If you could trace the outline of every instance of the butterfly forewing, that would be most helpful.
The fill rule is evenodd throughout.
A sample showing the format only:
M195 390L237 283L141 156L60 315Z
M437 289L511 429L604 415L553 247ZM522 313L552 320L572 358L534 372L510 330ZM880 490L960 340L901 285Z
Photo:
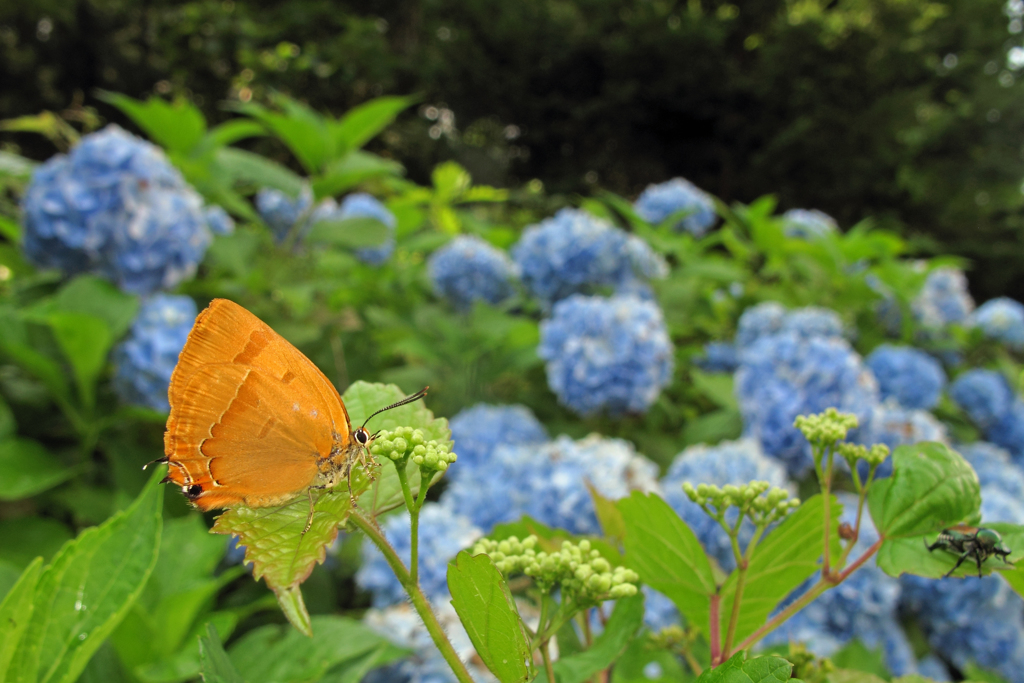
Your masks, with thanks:
M189 490L196 506L208 510L244 502L252 506L272 505L292 497L314 482L318 459L327 457L336 446L350 444L351 432L348 415L335 388L303 354L248 311L228 300L215 300L198 318L181 354L168 391L171 408L165 440L169 479Z

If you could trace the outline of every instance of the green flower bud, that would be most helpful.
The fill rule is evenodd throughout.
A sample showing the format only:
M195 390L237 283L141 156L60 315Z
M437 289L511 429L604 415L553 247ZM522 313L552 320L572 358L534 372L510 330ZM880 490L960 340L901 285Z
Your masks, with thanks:
M638 590L635 585L628 583L623 583L612 587L609 592L610 599L619 599L633 596L637 594Z

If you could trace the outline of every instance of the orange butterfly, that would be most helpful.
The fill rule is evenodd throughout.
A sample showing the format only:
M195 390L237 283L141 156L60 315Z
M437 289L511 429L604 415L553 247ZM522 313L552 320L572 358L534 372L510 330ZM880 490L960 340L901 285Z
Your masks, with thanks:
M312 520L312 488L331 488L350 475L354 464L366 461L367 447L375 437L363 426L353 431L347 410L336 388L306 356L246 309L229 300L215 299L196 319L171 378L169 389L170 412L164 439L165 457L157 460L170 466L164 481L177 484L192 504L204 511L245 503L249 507L277 506L306 491L310 496ZM426 389L370 415L420 399Z

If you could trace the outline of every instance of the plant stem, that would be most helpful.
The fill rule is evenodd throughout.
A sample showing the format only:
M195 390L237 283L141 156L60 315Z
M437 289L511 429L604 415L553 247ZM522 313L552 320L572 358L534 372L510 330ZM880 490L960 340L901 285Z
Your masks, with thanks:
M833 585L823 577L803 595L774 617L768 621L738 645L734 650L738 651L748 649L812 601L828 588Z
M861 566L877 552L884 540L880 537L875 543L866 550L864 554L852 563L843 571L839 573L836 583L838 584L847 578L850 574Z
M419 510L415 503L408 481L407 468L408 459L394 462L402 490L404 499L410 515L410 573L413 584L418 586L418 516Z
M716 592L710 599L709 627L710 635L711 665L714 666L723 661L720 643L720 615L719 617L721 595Z
M547 676L548 683L556 683L555 677L549 652L549 640L545 640L541 643L540 650L541 654Z
M357 510L353 510L349 518L355 526L363 531L382 553L401 584L409 596L414 607L427 629L433 641L452 670L459 683L475 683L459 658L432 609L429 602L375 522L366 518ZM551 683L554 683L553 671L549 673Z
M584 610L580 612L582 621L581 625L584 637L586 647L588 648L593 644L593 640L588 610Z
M833 448L829 448L826 461L823 468L821 483L823 498L824 521L823 542L823 558L822 575L827 577L830 573L830 543L831 511L830 507L831 499L831 478L834 450Z

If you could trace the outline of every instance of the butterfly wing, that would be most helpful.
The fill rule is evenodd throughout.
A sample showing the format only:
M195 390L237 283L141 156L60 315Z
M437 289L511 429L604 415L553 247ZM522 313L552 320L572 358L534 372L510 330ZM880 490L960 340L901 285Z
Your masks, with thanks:
M171 410L165 435L165 454L169 466L168 479L180 485L197 506L204 510L225 507L242 502L255 507L278 504L312 484L318 472L318 460L328 457L339 444L347 445L352 437L349 418L339 395L327 378L297 349L243 307L218 298L197 319L172 376L169 391Z

